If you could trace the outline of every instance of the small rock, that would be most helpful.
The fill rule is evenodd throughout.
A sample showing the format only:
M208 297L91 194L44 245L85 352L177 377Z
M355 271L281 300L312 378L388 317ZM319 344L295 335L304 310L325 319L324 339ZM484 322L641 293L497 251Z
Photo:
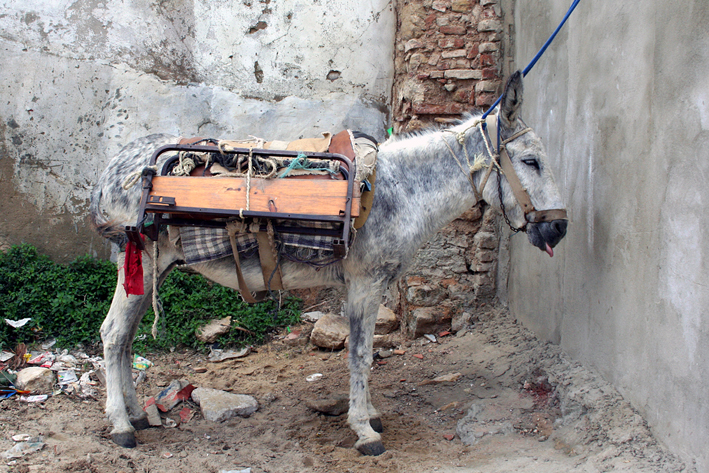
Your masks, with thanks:
M231 316L226 317L225 319L213 320L206 325L198 329L196 334L196 338L201 341L207 343L214 343L218 337L226 333L230 330L231 322Z
M455 372L457 373L451 373L437 377L431 380L426 380L418 384L421 386L426 385L437 384L448 383L452 383L456 381L462 377L461 373Z
M443 436L446 440L451 441L455 438L455 434L444 434Z
M424 337L433 343L436 343L437 341L435 335L431 334L424 334Z
M394 355L394 351L390 349L386 349L384 350L379 350L378 353L379 357L384 358L388 358Z
M338 416L347 412L349 408L349 398L347 394L337 394L328 399L317 400L313 401L306 401L306 406L312 410L328 415L334 416Z
M311 335L311 341L314 345L324 349L337 350L344 348L345 343L345 339L349 334L349 322L346 318L333 314L326 314L316 322Z
M32 392L51 393L56 382L54 373L50 369L38 367L30 367L22 370L18 373L15 385L19 390L27 390Z
M301 320L306 322L315 323L324 315L325 315L323 312L319 311L312 311L305 313L301 314Z
M205 419L215 422L222 422L227 420L236 416L248 417L258 410L258 403L256 399L248 395L228 393L224 391L207 388L197 388L192 393L192 399L198 404Z
M395 313L390 309L383 305L379 306L375 328L375 335L383 335L388 334L392 332L398 328L399 322L397 318Z
M395 349L393 352L394 355L404 355L406 352L406 350L400 349Z
M424 359L424 356L421 354L413 354L412 356L422 360Z
M219 362L231 359L247 357L251 352L251 347L246 347L238 351L229 350L225 351L220 349L212 349L207 359L211 362Z
M321 379L324 376L320 373L315 373L306 377L306 381L309 382L313 382Z

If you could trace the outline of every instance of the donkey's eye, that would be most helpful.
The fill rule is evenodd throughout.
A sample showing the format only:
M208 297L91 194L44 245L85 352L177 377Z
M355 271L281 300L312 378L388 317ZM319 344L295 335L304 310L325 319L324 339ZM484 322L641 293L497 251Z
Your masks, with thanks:
M536 170L538 171L540 170L540 166L538 160L534 158L527 158L520 160L526 165L532 167Z

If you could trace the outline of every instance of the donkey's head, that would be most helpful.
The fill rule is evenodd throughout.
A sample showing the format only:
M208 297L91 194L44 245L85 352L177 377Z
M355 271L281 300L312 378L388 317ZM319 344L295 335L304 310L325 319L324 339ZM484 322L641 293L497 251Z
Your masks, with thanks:
M553 256L553 247L565 236L568 222L561 197L548 164L543 144L537 135L520 118L523 93L522 74L517 70L508 81L498 110L499 118L498 122L500 137L499 158L503 173L494 173L483 190L485 200L501 210L509 226L526 230L530 243ZM490 126L490 140L494 148L498 145L494 126Z

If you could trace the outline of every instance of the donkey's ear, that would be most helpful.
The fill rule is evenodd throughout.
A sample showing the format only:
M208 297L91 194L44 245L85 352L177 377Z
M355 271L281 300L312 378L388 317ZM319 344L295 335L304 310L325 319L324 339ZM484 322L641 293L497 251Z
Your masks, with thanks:
M519 116L520 111L523 99L523 90L522 73L517 71L511 75L507 82L501 102L501 112L500 116L503 125L509 128L514 126Z

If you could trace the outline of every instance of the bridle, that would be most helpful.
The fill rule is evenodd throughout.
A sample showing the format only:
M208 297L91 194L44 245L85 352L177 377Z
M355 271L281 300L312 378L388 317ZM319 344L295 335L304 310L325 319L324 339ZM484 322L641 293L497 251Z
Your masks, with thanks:
M482 201L482 193L493 168L498 172L498 194L504 219L507 224L513 232L527 232L527 223L537 223L568 219L567 211L563 209L557 209L537 210L532 203L527 191L522 185L515 171L506 147L508 143L533 130L522 122L526 127L504 140L500 141L499 115L492 114L483 119L475 120L471 126L459 132L448 131L456 134L457 140L463 147L469 168L467 172L453 150L444 138L444 142L460 167L465 172L472 187L477 202ZM518 228L513 225L507 215L502 194L501 175L505 176L517 201L524 213L525 223L522 227ZM471 128L479 128L490 160L489 164L485 163L486 159L476 157L473 164L471 165L465 141L465 133ZM473 174L484 167L488 168L478 189L474 183ZM497 151L493 152L491 145L491 136L497 136Z

